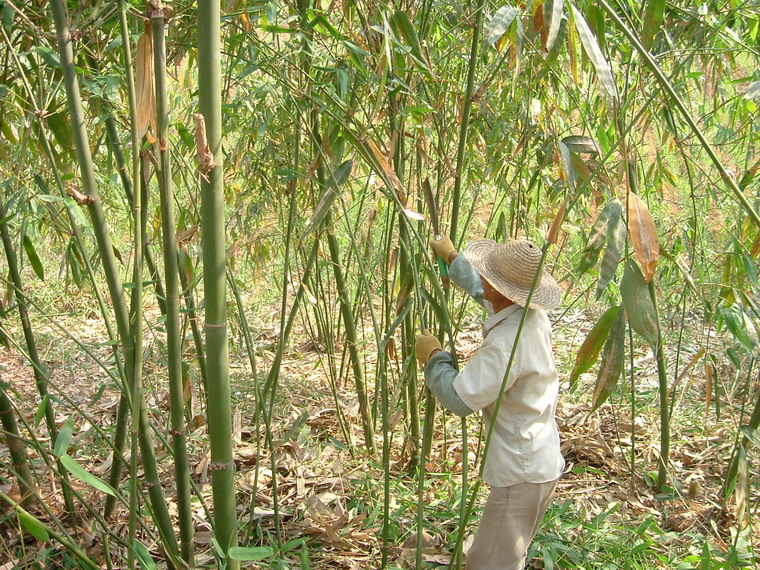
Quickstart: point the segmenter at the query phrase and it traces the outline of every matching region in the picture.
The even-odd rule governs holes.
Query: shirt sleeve
[[[495,402],[499,395],[509,360],[509,354],[501,347],[495,344],[484,344],[456,377],[453,382],[453,388],[464,403],[474,411],[478,411]],[[519,375],[517,362],[513,362],[512,369],[505,389],[509,389]]]
[[[455,366],[453,356],[447,352],[441,351],[431,357],[425,369],[425,377],[427,386],[444,407],[458,416],[463,417],[474,412],[466,405],[459,396],[453,387],[453,381],[457,376],[458,372]]]
[[[484,291],[480,275],[476,269],[472,266],[463,254],[459,254],[451,263],[449,273],[450,277],[455,283],[469,294],[479,304],[483,305],[483,297]]]

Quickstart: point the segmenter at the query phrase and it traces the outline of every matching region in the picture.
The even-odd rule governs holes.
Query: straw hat
[[[539,247],[527,240],[515,240],[500,244],[492,240],[483,239],[471,242],[463,253],[472,266],[502,294],[517,305],[525,306],[537,271],[541,263],[542,253]],[[562,293],[554,278],[543,270],[530,302],[530,308],[551,309],[560,304]]]

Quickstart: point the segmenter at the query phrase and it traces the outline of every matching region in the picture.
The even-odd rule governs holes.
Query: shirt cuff
[[[454,362],[454,357],[448,352],[441,351],[431,357],[425,369],[425,377],[427,386],[444,407],[458,416],[463,417],[474,412],[466,405],[459,396],[453,386],[453,380],[459,375]]]

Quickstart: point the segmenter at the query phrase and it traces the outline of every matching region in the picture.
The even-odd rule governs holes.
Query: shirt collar
[[[483,323],[483,334],[485,338],[493,328],[514,314],[519,310],[524,308],[516,304],[514,304],[505,308],[491,316]]]

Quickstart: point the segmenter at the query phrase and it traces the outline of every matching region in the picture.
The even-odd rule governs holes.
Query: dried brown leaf
[[[157,133],[156,119],[157,113],[156,107],[155,78],[153,68],[153,45],[151,28],[149,26],[143,35],[139,38],[136,53],[136,69],[135,80],[137,111],[138,138],[142,139],[150,129]]]
[[[641,198],[630,191],[628,197],[628,223],[634,248],[645,278],[646,283],[650,283],[654,277],[659,257],[659,244],[657,231],[651,213]]]
[[[548,243],[555,244],[557,240],[560,229],[566,213],[567,207],[567,200],[565,200],[562,205],[559,209],[552,223],[547,239]]]

